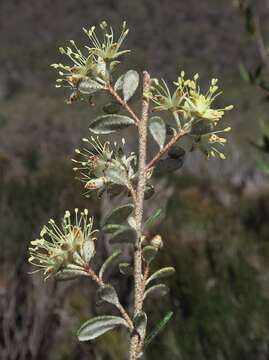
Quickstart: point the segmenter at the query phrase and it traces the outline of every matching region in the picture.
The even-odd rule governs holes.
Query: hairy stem
[[[134,316],[142,310],[143,302],[143,287],[142,264],[142,249],[141,245],[142,227],[142,221],[144,202],[144,196],[146,181],[146,163],[147,141],[147,129],[149,106],[149,101],[147,96],[143,96],[141,119],[138,124],[139,146],[138,182],[136,191],[135,214],[137,237],[134,253],[134,280],[135,284],[134,293]],[[129,360],[136,360],[138,357],[138,350],[142,347],[141,340],[136,332],[132,333],[130,343]],[[143,81],[143,94],[148,94],[150,87],[150,75],[145,71]]]
[[[146,166],[146,171],[150,170],[163,155],[168,152],[173,145],[182,137],[187,134],[183,131],[180,131],[180,132],[173,136],[171,139],[157,154]]]
[[[111,95],[115,98],[126,111],[132,116],[136,123],[137,126],[140,120],[136,114],[134,112],[129,106],[128,103],[121,98],[116,91],[111,85],[107,85],[106,90],[108,90]]]
[[[134,328],[133,323],[124,307],[119,303],[117,307],[117,308],[120,312],[122,316],[125,320],[127,323],[129,327],[129,330],[132,332]],[[86,270],[90,278],[100,287],[104,286],[105,284],[101,278],[95,273],[93,269],[89,268],[86,269]]]

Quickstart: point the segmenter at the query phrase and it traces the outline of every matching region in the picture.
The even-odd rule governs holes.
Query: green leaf
[[[108,103],[103,106],[103,111],[107,114],[116,114],[118,113],[120,109],[120,105],[117,103],[112,101]]]
[[[175,159],[184,158],[185,154],[186,154],[185,150],[181,147],[177,145],[175,145],[171,147],[168,153],[168,156],[171,158]]]
[[[126,263],[120,263],[119,266],[119,270],[121,274],[128,276],[133,276],[134,270],[132,266],[130,265],[132,264]]]
[[[124,230],[129,229],[129,227],[125,225],[115,224],[107,224],[109,225],[105,225],[102,229],[103,232],[110,234],[112,234],[120,230]]]
[[[144,196],[144,199],[147,200],[149,199],[154,195],[155,191],[154,186],[150,184],[146,184]]]
[[[96,92],[102,89],[104,87],[95,81],[91,79],[87,78],[86,78],[84,79],[83,79],[79,82],[77,87],[79,92],[80,92],[83,94],[91,94]]]
[[[145,261],[149,263],[156,257],[158,250],[154,247],[150,245],[146,246],[142,249],[142,256]]]
[[[125,243],[134,244],[136,239],[136,233],[134,229],[130,228],[126,229],[125,229],[117,231],[114,235],[110,240],[110,244],[115,244],[119,243],[120,244]]]
[[[172,317],[173,316],[173,312],[170,312],[165,315],[165,316],[155,327],[147,337],[146,336],[145,342],[145,346],[148,346],[154,339],[166,326],[169,321]]]
[[[124,191],[125,187],[125,186],[117,184],[109,184],[107,191],[110,197],[111,198],[112,198],[119,195],[120,194]]]
[[[199,121],[195,123],[194,123],[191,128],[190,134],[193,135],[197,136],[204,135],[210,133],[214,130],[214,125],[210,122]]]
[[[82,254],[81,254],[84,260],[85,260],[88,264],[94,255],[95,253],[95,246],[94,241],[89,239],[84,242],[82,246]]]
[[[265,175],[269,175],[269,164],[267,164],[264,160],[260,159],[258,159],[257,164],[258,167],[260,171],[264,173]]]
[[[120,224],[124,221],[130,216],[134,209],[134,205],[132,204],[125,204],[114,209],[106,216],[103,222],[103,226],[110,224]]]
[[[72,269],[64,269],[62,270],[57,272],[55,276],[55,279],[59,281],[63,281],[76,279],[77,278],[81,276],[87,276],[87,273],[81,269],[82,270]]]
[[[117,307],[119,306],[119,301],[118,296],[115,289],[110,285],[103,285],[103,286],[99,288],[97,294],[99,299],[114,305]]]
[[[159,279],[173,275],[175,273],[175,269],[172,267],[164,267],[166,268],[162,268],[157,271],[149,277],[146,283],[147,285],[152,281],[158,279]]]
[[[249,83],[251,79],[250,76],[249,71],[248,71],[243,63],[240,63],[238,66],[240,74],[242,78],[245,82]]]
[[[161,117],[157,116],[153,116],[155,117],[150,118],[149,123],[149,128],[150,132],[154,139],[157,143],[159,145],[160,149],[162,149],[166,139],[166,126],[164,121]]]
[[[118,167],[114,165],[113,166],[109,166],[104,172],[105,176],[107,177],[109,181],[113,182],[114,184],[127,186],[128,184],[128,179],[126,171],[123,167]]]
[[[114,86],[114,88],[116,91],[124,89],[123,88],[123,82],[125,74],[122,74],[117,80]]]
[[[158,296],[158,298],[165,295],[169,292],[169,288],[164,284],[158,284],[156,285],[155,285],[146,290],[144,294],[144,299],[150,295],[154,294]]]
[[[144,339],[146,332],[147,320],[147,316],[145,312],[141,311],[142,312],[137,313],[134,318],[134,325],[135,329],[139,335],[140,337],[140,339]]]
[[[112,261],[116,259],[121,253],[121,251],[122,250],[118,249],[114,252],[113,252],[111,256],[109,256],[103,264],[99,272],[99,277],[102,279],[105,272],[108,267]]]
[[[126,72],[123,79],[123,83],[122,87],[124,100],[127,102],[134,94],[138,86],[139,82],[139,75],[136,71],[132,70],[130,70]]]
[[[131,125],[135,124],[134,120],[129,117],[124,115],[112,114],[106,114],[108,115],[103,115],[96,118],[90,123],[89,130],[94,133],[97,134],[108,134],[113,133],[119,130],[126,128]]]
[[[122,325],[126,327],[128,327],[127,323],[126,322],[123,318],[116,316],[110,316],[107,315],[103,316],[99,316],[85,322],[80,328],[77,333],[77,334],[79,341],[86,341],[94,339],[118,326]]]
[[[159,160],[157,163],[154,169],[154,175],[166,174],[172,172],[176,171],[182,167],[184,162],[182,158],[178,159],[166,158],[167,159]]]
[[[163,211],[162,209],[158,209],[145,221],[144,225],[144,229],[148,229],[149,228],[155,223],[156,223],[161,216],[162,214],[163,216]]]

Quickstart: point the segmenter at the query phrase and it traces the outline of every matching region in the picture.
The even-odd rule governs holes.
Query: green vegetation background
[[[259,135],[258,119],[267,117],[268,105],[255,90],[241,80],[237,65],[244,60],[250,67],[257,60],[257,51],[245,33],[243,21],[230,3],[225,0],[184,1],[174,0],[125,0],[29,1],[1,0],[0,5],[0,225],[1,232],[0,269],[0,349],[3,360],[74,360],[79,359],[124,360],[125,344],[124,334],[113,331],[93,344],[79,344],[74,335],[79,323],[101,309],[95,310],[94,288],[83,281],[69,284],[59,285],[33,280],[28,274],[26,249],[29,241],[37,236],[40,226],[51,217],[59,217],[66,208],[87,207],[100,219],[105,209],[114,205],[107,202],[100,203],[83,199],[81,185],[73,177],[71,159],[82,138],[88,135],[87,125],[98,109],[85,104],[65,105],[63,91],[54,89],[55,74],[48,66],[58,60],[57,48],[73,38],[82,44],[85,39],[81,29],[108,18],[115,25],[127,19],[131,32],[126,45],[134,51],[124,62],[123,68],[149,69],[152,75],[173,80],[182,68],[190,75],[199,72],[205,84],[212,77],[219,77],[224,93],[218,104],[235,104],[235,110],[228,114],[227,122],[233,127],[225,163],[218,160],[210,163],[198,155],[189,154],[183,169],[167,181],[161,179],[163,188],[168,189],[167,219],[153,230],[163,233],[165,246],[158,265],[170,264],[176,266],[177,274],[170,282],[171,292],[167,299],[148,302],[147,309],[152,312],[153,321],[157,322],[166,310],[174,309],[175,315],[170,325],[149,350],[145,359],[194,360],[251,359],[266,360],[269,355],[269,232],[268,180],[257,171],[255,160],[257,156],[248,139],[256,140]],[[112,277],[116,286],[120,286],[123,302],[129,303],[131,282],[128,278],[120,285],[116,267]],[[101,253],[105,258],[107,245],[99,244]]]

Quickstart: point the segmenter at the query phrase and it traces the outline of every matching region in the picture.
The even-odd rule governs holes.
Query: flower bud
[[[163,247],[163,243],[162,238],[160,235],[156,235],[150,240],[150,244],[154,247],[159,250],[160,249]]]

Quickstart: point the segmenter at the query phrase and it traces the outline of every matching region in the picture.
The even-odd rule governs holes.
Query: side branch
[[[163,155],[168,152],[173,145],[181,138],[186,135],[186,132],[182,131],[180,131],[180,132],[173,136],[169,142],[165,145],[147,165],[146,167],[146,171],[150,170]]]
[[[109,92],[120,104],[128,113],[132,116],[136,123],[137,126],[140,121],[140,119],[139,118],[130,107],[127,102],[122,99],[111,85],[107,85],[107,87],[105,89],[109,91]]]
[[[131,332],[133,331],[134,327],[133,323],[128,314],[122,305],[119,303],[117,307],[123,317],[127,323]],[[86,269],[86,270],[90,278],[100,287],[104,286],[105,284],[101,278],[90,268]]]

